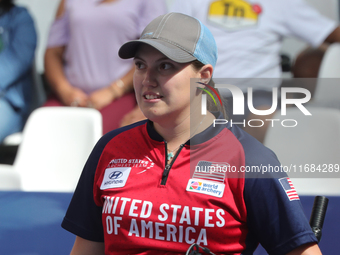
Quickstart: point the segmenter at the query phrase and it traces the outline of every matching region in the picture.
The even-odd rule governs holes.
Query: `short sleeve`
[[[317,243],[317,240],[304,213],[300,200],[293,184],[282,167],[274,152],[264,146],[248,134],[235,127],[231,128],[243,146],[245,155],[245,176],[244,197],[247,213],[247,224],[249,231],[246,241],[246,249],[245,254],[254,250],[259,242],[270,255],[283,255],[304,244],[311,243]]]
[[[62,16],[55,19],[50,28],[49,35],[48,34],[47,48],[57,47],[67,45],[69,41],[70,37],[70,32],[69,15],[68,11],[67,4],[65,4],[65,11],[63,15]]]
[[[109,132],[102,137],[98,142],[91,153],[84,167],[77,186],[67,211],[62,223],[62,227],[72,233],[78,236],[91,241],[102,242],[104,241],[104,236],[102,220],[102,206],[96,205],[95,196],[98,201],[98,197],[94,193],[94,186],[96,170],[105,148],[108,143],[115,136],[129,128],[129,125]],[[141,121],[130,125],[130,127],[140,125]]]
[[[282,255],[287,253],[304,244],[317,242],[316,238],[303,211],[302,205],[290,180],[287,176],[281,177],[277,178],[252,178],[246,179],[245,186],[245,200],[248,214],[247,217],[247,222],[251,236],[257,240],[266,250],[269,254]]]
[[[86,163],[73,196],[63,221],[62,223],[62,227],[72,233],[85,239],[98,242],[104,242],[104,237],[101,214],[102,208],[96,205],[94,201],[93,190],[94,177],[97,165],[104,147],[106,143],[101,139],[97,144],[93,150]]]
[[[337,23],[326,17],[322,15],[315,9],[311,6],[307,4],[304,0],[287,0],[283,2],[285,13],[283,17],[287,31],[286,36],[294,36],[299,38],[307,42],[315,47],[319,46],[336,27]]]

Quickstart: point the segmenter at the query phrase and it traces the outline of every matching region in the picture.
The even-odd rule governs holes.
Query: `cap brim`
[[[162,40],[158,39],[139,39],[141,40],[136,40],[128,42],[121,46],[118,53],[121,58],[123,59],[127,59],[135,57],[136,54],[139,46],[142,44],[146,44],[151,46],[157,49],[158,50],[167,57],[172,60],[179,63],[185,63],[190,62],[196,60],[196,58],[192,55],[186,51],[172,44]]]

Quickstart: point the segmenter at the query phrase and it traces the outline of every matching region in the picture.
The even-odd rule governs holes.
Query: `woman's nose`
[[[144,75],[143,80],[143,82],[142,82],[144,86],[157,86],[156,77],[155,73],[151,70],[147,70]]]

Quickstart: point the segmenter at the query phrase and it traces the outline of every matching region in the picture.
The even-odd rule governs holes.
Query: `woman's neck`
[[[163,125],[159,123],[153,123],[156,130],[167,142],[169,150],[173,150],[186,142],[190,139],[195,135],[203,131],[210,126],[215,118],[215,116],[208,111],[207,115],[200,115],[194,118],[190,116],[186,118],[178,123],[168,124]]]

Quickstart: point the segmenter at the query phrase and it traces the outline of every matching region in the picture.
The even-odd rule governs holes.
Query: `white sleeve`
[[[315,47],[319,46],[327,37],[337,26],[337,22],[334,21],[322,15],[315,9],[303,0],[284,0],[284,5],[286,6],[285,11],[285,24],[287,31],[287,36],[292,36],[297,37],[307,42]]]
[[[193,12],[193,8],[195,4],[195,1],[188,0],[182,1],[184,0],[174,0],[169,7],[169,12],[176,12],[186,14],[192,16],[194,16]]]

